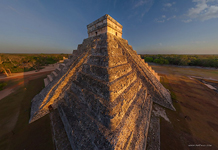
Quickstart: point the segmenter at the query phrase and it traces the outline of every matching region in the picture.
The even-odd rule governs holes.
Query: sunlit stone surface
[[[78,45],[77,50],[74,50],[72,55],[51,74],[46,81],[47,86],[37,95],[32,100],[30,123],[51,112],[50,116],[52,126],[54,143],[57,149],[62,149],[62,145],[66,145],[66,149],[79,149],[84,150],[101,149],[146,149],[147,139],[153,102],[170,109],[174,110],[171,100],[170,94],[162,85],[159,81],[159,77],[141,58],[131,47],[126,40],[122,39],[122,26],[111,17],[109,15],[105,15],[87,26],[89,38],[85,39],[82,44]],[[58,133],[63,133],[60,138]]]

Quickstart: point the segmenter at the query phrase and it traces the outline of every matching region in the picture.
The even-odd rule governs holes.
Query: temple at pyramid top
[[[88,33],[88,37],[92,37],[105,33],[110,33],[118,37],[122,38],[122,30],[123,26],[110,16],[111,15],[106,14],[88,25],[87,24]]]

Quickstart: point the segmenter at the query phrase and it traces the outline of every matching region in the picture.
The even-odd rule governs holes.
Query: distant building
[[[107,14],[98,19],[88,25],[87,24],[88,33],[88,37],[91,37],[99,35],[104,33],[108,33],[107,32],[112,34],[118,37],[122,38],[122,30],[123,26],[110,16]]]

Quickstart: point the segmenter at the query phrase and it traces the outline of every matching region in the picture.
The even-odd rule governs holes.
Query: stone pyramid
[[[89,37],[82,42],[70,57],[45,79],[46,86],[39,94],[34,97],[32,101],[30,123],[40,118],[49,113],[53,128],[53,138],[57,149],[79,149],[83,150],[100,149],[145,149],[146,147],[149,126],[153,102],[170,109],[175,110],[172,104],[170,94],[159,81],[159,76],[141,58],[132,48],[126,40],[122,39],[122,26],[107,14],[87,26]]]

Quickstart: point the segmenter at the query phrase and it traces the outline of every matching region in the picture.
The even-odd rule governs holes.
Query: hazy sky
[[[183,54],[218,54],[218,0],[0,0],[0,53],[71,53],[73,49],[76,49],[78,44],[81,44],[83,40],[88,37],[86,25],[94,21],[104,15],[109,14],[123,26],[123,38],[128,40],[129,44],[140,54],[153,53],[158,53],[162,54],[166,53]]]

